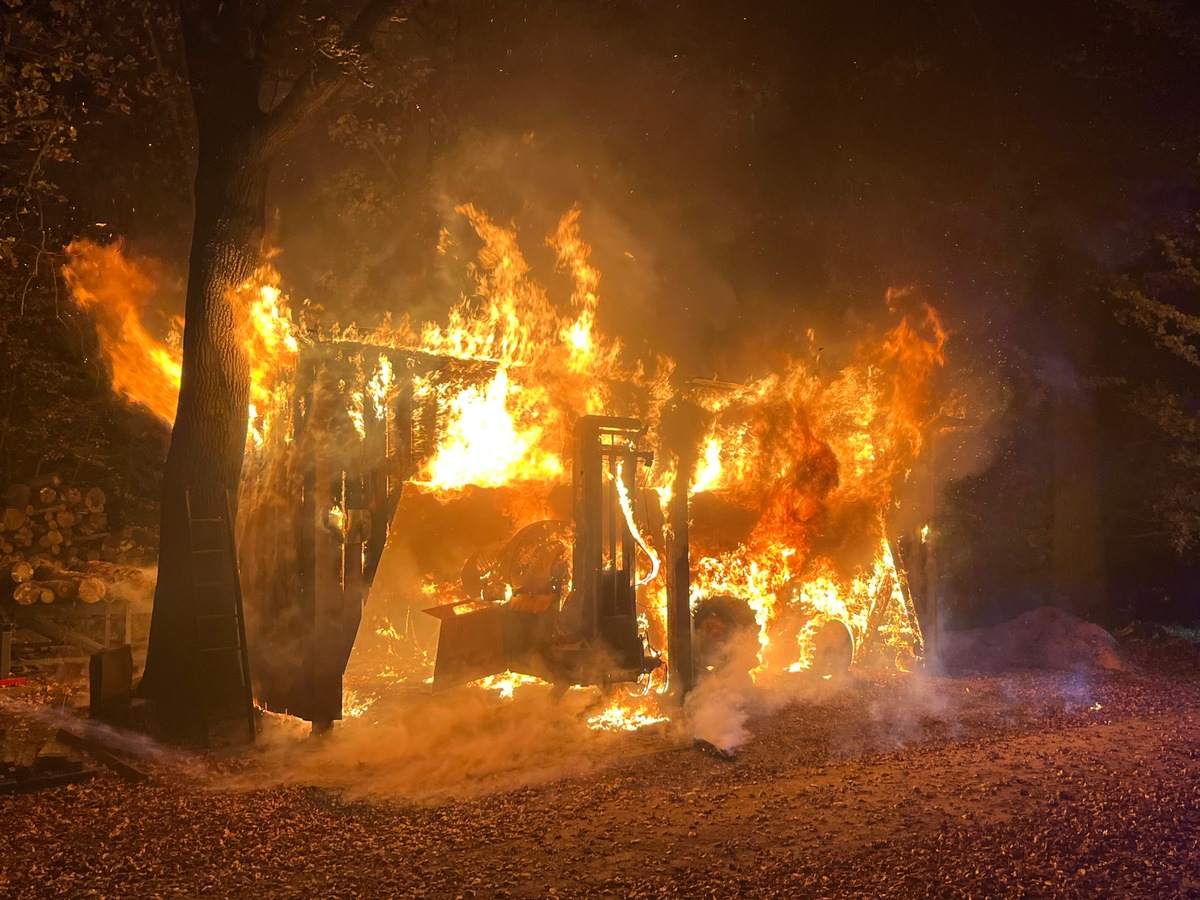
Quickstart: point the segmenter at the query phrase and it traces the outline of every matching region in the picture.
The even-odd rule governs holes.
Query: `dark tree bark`
[[[152,701],[157,726],[166,738],[189,740],[204,738],[203,694],[209,672],[198,651],[187,507],[189,499],[193,517],[221,517],[236,500],[247,432],[250,368],[242,336],[242,311],[235,308],[239,289],[259,266],[265,222],[268,162],[301,127],[309,112],[331,97],[343,78],[344,66],[327,54],[314,54],[321,61],[297,81],[277,109],[262,111],[259,97],[268,66],[263,53],[295,14],[287,3],[271,4],[257,22],[247,22],[243,5],[200,2],[183,4],[183,29],[199,142],[195,190],[195,218],[188,277],[179,404],[164,473],[161,501],[160,557],[147,661],[140,692]],[[349,54],[395,6],[395,2],[366,3],[345,36]]]

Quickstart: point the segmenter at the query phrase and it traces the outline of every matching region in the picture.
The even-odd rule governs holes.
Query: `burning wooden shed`
[[[439,323],[392,322],[371,333],[341,332],[315,339],[293,323],[273,279],[246,285],[247,341],[253,361],[249,450],[239,511],[240,551],[253,670],[261,704],[327,725],[342,715],[341,677],[367,600],[393,624],[371,630],[412,635],[433,609],[455,654],[420,660],[394,676],[440,687],[502,669],[565,683],[642,679],[642,697],[658,696],[670,667],[678,687],[717,661],[732,632],[754,637],[749,667],[758,679],[855,662],[911,667],[922,652],[921,631],[890,530],[899,489],[923,450],[927,429],[940,409],[932,388],[946,336],[932,310],[902,292],[889,295],[894,327],[864,335],[838,368],[819,358],[812,335],[755,364],[759,374],[737,383],[677,377],[671,359],[629,364],[621,344],[599,328],[598,273],[579,234],[577,210],[566,216],[548,242],[572,287],[569,302],[555,305],[522,254],[514,234],[469,205],[460,208],[480,245],[470,270],[476,287]],[[150,383],[159,401],[167,394],[149,366],[120,382],[128,393]],[[609,655],[602,664],[579,662],[592,644]],[[151,347],[153,366],[170,357],[169,349]]]

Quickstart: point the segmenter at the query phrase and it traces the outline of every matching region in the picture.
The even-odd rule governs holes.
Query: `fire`
[[[358,718],[363,716],[370,708],[373,704],[376,698],[372,697],[360,697],[354,690],[345,690],[343,697],[343,715],[347,718]]]
[[[638,580],[637,585],[642,586],[651,582],[658,576],[660,569],[660,560],[648,544],[636,522],[632,506],[632,502],[623,478],[623,464],[618,460],[613,475],[620,506],[625,523],[637,545],[650,561],[651,565],[650,571],[642,579]]]
[[[495,372],[485,385],[420,385],[417,391],[436,392],[445,430],[434,455],[418,478],[422,486],[440,493],[460,490],[466,486],[491,487],[516,483],[545,484],[565,480],[567,468],[562,457],[575,419],[581,414],[605,412],[611,408],[610,382],[641,380],[636,371],[622,368],[620,341],[607,339],[595,327],[600,273],[589,263],[590,247],[580,238],[578,210],[569,211],[547,243],[555,252],[559,269],[569,274],[573,283],[569,313],[560,313],[536,278],[520,249],[514,229],[500,227],[474,206],[464,204],[457,209],[470,223],[483,244],[472,268],[477,290],[451,309],[444,324],[429,322],[418,325],[405,318],[364,337],[369,342],[495,364]]]
[[[822,625],[844,622],[856,661],[876,659],[904,669],[921,651],[920,629],[886,525],[898,490],[922,452],[927,428],[938,412],[933,376],[943,364],[946,332],[934,311],[903,289],[886,295],[895,325],[883,334],[864,334],[845,367],[831,372],[828,362],[791,358],[768,377],[742,384],[673,380],[674,363],[662,357],[651,368],[624,360],[622,345],[600,329],[600,274],[581,235],[579,209],[566,214],[547,242],[571,285],[570,298],[556,305],[520,250],[515,227],[503,227],[472,205],[458,207],[481,244],[470,270],[475,287],[438,322],[390,321],[375,331],[345,330],[339,336],[363,344],[356,383],[343,385],[346,416],[361,442],[397,401],[400,380],[384,348],[398,348],[462,362],[462,370],[406,373],[411,408],[433,411],[421,424],[422,454],[410,478],[421,491],[446,504],[470,489],[492,488],[514,531],[539,520],[562,518],[549,512],[551,493],[570,483],[571,430],[579,416],[595,413],[633,416],[648,424],[652,442],[664,408],[677,392],[709,416],[688,485],[677,485],[674,466],[661,459],[631,497],[617,470],[621,518],[645,559],[637,574],[643,631],[660,653],[665,626],[666,582],[641,498],[658,499],[660,522],[672,492],[686,489],[692,498],[692,604],[700,610],[707,598],[730,597],[747,605],[758,632],[756,679],[813,666]],[[179,350],[142,325],[144,308],[155,291],[153,278],[112,247],[76,243],[66,273],[75,301],[95,316],[116,390],[171,422],[179,384]],[[287,440],[290,378],[302,346],[276,273],[265,267],[238,300],[246,315],[245,341],[254,369],[250,410],[251,447],[269,447],[273,433]],[[426,575],[413,603],[535,603],[513,583],[467,598],[457,572],[448,568]],[[661,669],[654,689],[616,693],[608,707],[588,720],[594,728],[632,729],[664,719],[657,702]],[[508,673],[475,683],[506,696],[531,677]],[[330,508],[326,524],[339,533],[354,528],[346,511]]]
[[[66,281],[77,306],[92,316],[103,353],[112,376],[113,389],[129,401],[143,406],[164,422],[174,421],[181,375],[181,366],[178,336],[182,327],[182,320],[174,319],[170,325],[177,338],[170,344],[151,334],[143,320],[147,305],[157,292],[158,282],[151,273],[126,257],[119,243],[105,247],[86,241],[77,241],[68,246],[69,264],[64,270]]]
[[[648,726],[669,721],[669,716],[636,708],[632,709],[626,705],[627,698],[617,698],[599,713],[588,718],[588,727],[606,731],[635,731]]]
[[[590,728],[606,731],[635,731],[645,727],[668,721],[671,717],[666,714],[659,702],[666,685],[657,673],[651,673],[644,688],[637,690],[629,688],[615,688],[600,711],[589,716],[587,721]]]
[[[722,442],[714,435],[710,435],[706,440],[698,469],[695,474],[690,489],[690,493],[700,493],[714,489],[721,480],[724,469],[721,459],[722,449]]]
[[[860,359],[826,384],[795,363],[786,373],[707,401],[717,420],[705,444],[692,492],[710,492],[730,508],[754,511],[758,519],[745,540],[732,549],[702,555],[693,564],[693,602],[709,596],[737,596],[750,605],[759,628],[759,671],[804,669],[811,663],[812,639],[821,625],[831,620],[843,621],[860,649],[872,637],[879,646],[920,645],[920,632],[889,545],[883,515],[892,503],[895,490],[919,454],[928,405],[910,400],[910,393],[924,390],[933,365],[939,362],[944,334],[931,311],[923,313],[930,330],[923,336],[904,319],[879,345],[860,348]],[[874,536],[875,553],[853,566],[812,551],[815,537],[851,527]],[[784,646],[773,645],[772,633],[790,622],[797,635]]]
[[[545,687],[548,683],[537,677],[510,672],[486,677],[473,682],[476,687],[495,692],[503,699],[512,699],[517,688],[524,685],[541,685]]]
[[[449,398],[445,405],[447,419],[445,436],[422,478],[421,483],[440,490],[453,490],[468,486],[493,487],[523,480],[556,480],[563,474],[564,466],[558,455],[542,448],[545,428],[533,420],[529,394],[510,382],[507,368],[500,367],[491,381],[483,387],[468,386]]]
[[[377,366],[369,384],[369,392],[376,417],[381,419],[385,414],[389,394],[394,381],[394,375],[392,366],[387,356],[381,354],[378,359]]]
[[[168,426],[174,422],[180,385],[182,356],[181,341],[182,319],[171,319],[169,336],[156,337],[144,322],[147,303],[160,295],[160,283],[151,266],[130,259],[119,242],[104,247],[89,241],[75,241],[67,247],[68,261],[62,272],[76,305],[92,315],[115,390],[131,402],[142,405]],[[248,410],[248,445],[261,447],[277,413],[286,407],[287,375],[301,346],[280,287],[278,271],[265,264],[250,281],[236,288],[233,307],[242,311],[240,325],[251,369],[251,392]]]

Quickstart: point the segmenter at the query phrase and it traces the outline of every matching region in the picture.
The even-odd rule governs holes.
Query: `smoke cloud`
[[[392,797],[419,803],[434,803],[500,792],[591,772],[614,762],[630,750],[622,735],[590,730],[586,721],[599,702],[596,690],[572,690],[560,699],[552,699],[550,686],[520,686],[511,700],[481,688],[467,687],[436,695],[427,694],[427,688],[397,686],[358,717],[344,720],[329,737],[309,737],[306,723],[277,717],[267,722],[262,739],[264,751],[247,774],[232,777],[222,786],[251,790],[267,785],[304,784],[336,789],[351,798]]]

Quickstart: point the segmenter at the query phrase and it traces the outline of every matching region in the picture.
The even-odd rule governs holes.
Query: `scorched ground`
[[[7,838],[0,871],[7,896],[439,896],[1102,896],[1155,897],[1200,896],[1200,652],[1190,643],[1158,640],[1123,645],[1130,671],[1105,675],[1053,672],[967,677],[894,676],[825,687],[818,696],[751,717],[751,738],[735,761],[649,743],[643,735],[615,736],[585,760],[572,753],[524,775],[541,782],[491,792],[460,773],[458,794],[420,803],[372,786],[372,763],[347,753],[329,779],[356,779],[359,799],[310,779],[251,789],[278,758],[221,764],[185,757],[155,767],[151,783],[133,787],[106,773],[84,786],[2,799]],[[13,697],[2,709],[7,730],[42,728]],[[293,768],[305,771],[299,750]]]

